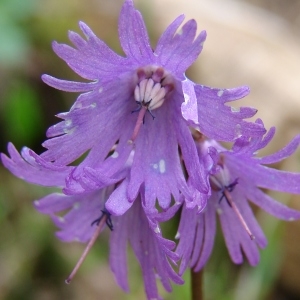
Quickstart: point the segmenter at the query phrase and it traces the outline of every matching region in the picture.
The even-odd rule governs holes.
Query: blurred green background
[[[46,129],[58,121],[54,115],[69,109],[77,94],[62,93],[47,86],[41,81],[40,76],[45,73],[64,79],[80,80],[52,51],[51,44],[52,40],[68,43],[67,30],[78,31],[78,21],[83,20],[104,40],[116,51],[121,53],[117,32],[117,18],[122,4],[122,0],[41,0],[0,0],[0,151],[6,153],[7,142],[12,141],[19,150],[25,145],[40,153],[44,150],[40,145],[45,139]],[[108,232],[102,235],[78,273],[71,285],[65,285],[64,280],[72,269],[83,250],[84,245],[74,243],[64,244],[55,238],[54,233],[56,229],[48,217],[37,213],[32,206],[32,201],[52,192],[48,189],[30,185],[14,177],[0,165],[0,300],[93,299],[145,299],[139,266],[131,253],[129,257],[131,293],[126,295],[117,286],[108,265]],[[258,211],[257,216],[269,240],[269,246],[261,252],[261,262],[257,268],[251,268],[246,264],[237,267],[231,263],[221,234],[218,235],[213,254],[205,271],[205,299],[241,299],[245,300],[262,299],[300,299],[299,281],[300,275],[300,267],[299,222],[288,226]],[[219,13],[231,15],[236,10],[249,13],[251,6],[254,21],[257,14],[263,13],[266,24],[262,23],[260,28],[268,38],[272,34],[270,26],[277,26],[283,22],[296,41],[299,37],[300,19],[300,1],[271,0],[251,1],[223,1],[222,12],[218,11],[218,1],[198,1],[203,3],[202,11],[207,9],[207,17],[211,22],[207,29],[208,34],[220,25],[220,19],[214,21]],[[193,67],[188,73],[195,81],[213,85],[219,81],[229,85],[247,84],[249,79],[253,91],[264,91],[256,100],[258,105],[268,94],[274,92],[267,85],[275,86],[275,83],[256,82],[258,69],[262,66],[257,62],[257,69],[244,71],[248,75],[231,74],[227,66],[221,63],[228,58],[223,56],[222,45],[216,45],[218,59],[225,70],[206,69],[205,64],[212,64],[217,59],[207,52],[203,52],[204,66],[199,68]],[[143,13],[154,45],[162,30],[159,19],[171,16],[170,1],[157,1],[141,0],[135,2]],[[273,145],[275,150],[283,146],[292,135],[299,131],[299,105],[293,104],[293,110],[297,111],[297,117],[290,115],[285,118],[279,116],[279,111],[270,111],[273,118],[270,122],[281,127],[285,134],[278,139],[279,143]],[[170,295],[163,294],[166,299],[190,299],[189,273],[185,274],[186,285],[174,287],[174,292]],[[176,0],[171,7],[196,18],[197,12],[189,9],[187,4],[198,5],[196,1]],[[299,197],[275,196],[300,208]],[[299,154],[287,166],[299,171]],[[228,22],[229,36],[235,36],[235,26]],[[234,52],[239,41],[237,37],[231,51],[235,58],[240,54]],[[246,64],[260,54],[257,49],[248,58]],[[282,60],[276,60],[281,78],[282,78]],[[238,68],[246,70],[241,63]],[[279,23],[272,24],[277,17]],[[298,84],[300,72],[298,67]],[[240,3],[248,5],[244,7]]]

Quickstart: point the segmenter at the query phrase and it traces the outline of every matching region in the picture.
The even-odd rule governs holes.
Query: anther
[[[113,226],[111,218],[111,215],[105,207],[102,211],[101,209],[102,215],[91,223],[91,227],[92,226],[95,224],[97,224],[98,227],[100,222],[105,215],[106,218],[106,224],[112,232],[113,230]]]
[[[75,275],[80,267],[84,261],[87,255],[97,239],[104,225],[107,221],[108,215],[104,213],[97,224],[97,227],[92,237],[86,247],[84,251],[74,268],[69,276],[65,281],[66,284],[70,284]]]
[[[150,110],[156,109],[162,105],[165,99],[167,92],[166,88],[162,87],[160,83],[155,83],[153,79],[149,78],[150,79],[144,79],[135,87],[134,94],[135,101],[141,103],[141,105],[145,106]],[[172,87],[168,87],[168,89],[170,88]]]
[[[136,73],[137,79],[137,83],[134,90],[134,99],[138,105],[138,108],[131,112],[139,112],[137,120],[134,129],[133,133],[130,140],[128,140],[128,144],[133,144],[139,132],[144,121],[146,111],[148,111],[154,120],[155,117],[151,111],[162,106],[166,98],[167,94],[171,92],[174,88],[174,80],[172,76],[166,72],[162,67],[152,66],[144,66],[146,67],[137,69]]]

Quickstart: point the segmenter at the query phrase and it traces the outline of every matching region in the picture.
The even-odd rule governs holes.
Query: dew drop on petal
[[[116,151],[110,156],[113,158],[117,158],[119,155],[120,154]]]
[[[183,33],[183,32],[182,28],[180,28],[177,33],[178,35],[182,35]]]
[[[64,128],[63,131],[65,134],[72,134],[75,130],[75,128],[70,129]]]
[[[158,169],[158,164],[153,164],[153,168],[156,169]]]
[[[231,112],[236,113],[240,112],[240,108],[238,107],[239,108],[231,107]]]
[[[72,120],[69,120],[69,119],[65,121],[65,126],[70,126],[72,124]]]
[[[177,241],[180,237],[180,232],[177,232],[175,236],[175,238]]]
[[[165,173],[166,169],[166,167],[165,160],[161,159],[159,162],[159,170],[161,174]]]
[[[184,93],[184,98],[186,103],[188,103],[190,100],[190,96],[188,94]]]
[[[62,216],[58,217],[59,222],[64,223],[65,221],[64,217],[60,217]]]
[[[161,232],[159,227],[157,226],[154,230],[155,233],[158,234]]]
[[[217,96],[220,97],[223,95],[224,91],[225,90],[220,90],[217,92]]]
[[[242,129],[240,124],[237,124],[235,127],[235,138],[240,138],[242,135]]]
[[[80,207],[80,203],[78,202],[77,202],[73,204],[73,208],[76,209],[78,209]]]
[[[224,211],[220,208],[216,208],[218,209],[216,211],[218,215],[221,215],[223,212]]]

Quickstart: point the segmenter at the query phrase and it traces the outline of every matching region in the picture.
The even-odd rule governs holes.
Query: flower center
[[[158,108],[164,103],[166,95],[174,89],[174,82],[172,76],[165,71],[162,67],[149,66],[137,70],[138,83],[137,84],[134,91],[134,99],[139,105],[144,106],[150,111]]]
[[[145,113],[148,111],[154,119],[155,117],[151,111],[158,108],[163,104],[165,100],[167,95],[174,89],[174,80],[172,76],[168,73],[161,67],[152,66],[148,66],[143,68],[138,69],[136,73],[137,77],[137,83],[134,92],[134,98],[136,102],[139,106],[134,112],[138,111],[139,112],[135,127],[129,143],[133,143],[137,137],[140,130],[141,126],[144,122]]]

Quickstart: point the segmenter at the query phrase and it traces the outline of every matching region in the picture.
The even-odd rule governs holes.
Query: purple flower
[[[60,230],[56,235],[64,241],[88,242],[86,250],[67,281],[71,280],[78,267],[106,225],[112,230],[110,241],[110,265],[118,283],[124,290],[128,291],[126,256],[126,244],[130,243],[142,269],[146,293],[149,299],[159,298],[156,283],[157,275],[167,291],[171,291],[170,281],[180,284],[182,280],[172,268],[180,254],[183,258],[180,273],[189,263],[198,269],[203,260],[208,259],[213,243],[216,204],[225,211],[221,217],[231,225],[223,226],[230,252],[236,262],[241,262],[240,241],[249,246],[248,257],[251,262],[258,258],[254,242],[244,240],[245,228],[254,233],[259,246],[265,246],[265,239],[249,210],[246,201],[236,201],[235,196],[244,199],[244,191],[254,203],[263,195],[264,204],[259,205],[277,216],[300,217],[297,213],[274,203],[256,187],[268,182],[267,187],[292,192],[296,174],[287,174],[284,187],[278,184],[282,173],[260,166],[268,161],[251,157],[254,152],[270,140],[270,134],[262,141],[261,136],[266,132],[262,123],[244,121],[256,113],[255,109],[246,107],[232,108],[227,103],[245,97],[249,92],[248,86],[231,89],[215,89],[196,84],[186,78],[185,71],[198,58],[206,37],[204,30],[196,37],[196,21],[190,20],[179,29],[185,17],[180,15],[164,32],[153,51],[141,14],[135,10],[132,0],[125,0],[119,19],[119,36],[125,57],[116,54],[83,23],[78,23],[85,38],[74,32],[69,32],[69,38],[75,47],[53,42],[53,49],[75,72],[89,82],[74,82],[57,79],[48,75],[42,77],[45,83],[60,90],[81,93],[69,111],[58,115],[63,121],[47,129],[48,140],[42,145],[47,149],[41,156],[24,147],[20,155],[11,143],[8,148],[9,156],[1,155],[2,163],[15,175],[31,183],[62,188],[63,194],[50,194],[34,204],[40,212],[49,214]],[[176,244],[162,237],[159,224],[170,219],[185,200],[179,231],[181,238],[176,254],[172,251]],[[233,151],[226,151],[215,142],[210,142],[222,153],[218,155],[212,146],[208,153],[195,143],[191,129],[199,129],[203,135],[218,141],[235,141]],[[84,160],[77,166],[69,165],[86,154]],[[209,195],[210,199],[205,212],[199,215],[195,213],[204,209]],[[238,240],[231,236],[232,229],[239,233]],[[248,165],[248,172],[240,169],[246,161]],[[267,175],[271,174],[275,180],[263,178],[263,172]],[[234,207],[237,213],[231,218],[225,217],[231,215]],[[240,223],[231,223],[236,217],[240,217]],[[62,217],[57,215],[65,210],[69,211]],[[295,146],[288,146],[285,152],[289,152]]]
[[[300,195],[300,174],[282,171],[267,167],[266,165],[278,162],[291,155],[297,148],[300,142],[300,135],[294,138],[286,147],[274,154],[263,157],[255,157],[257,151],[265,147],[271,141],[276,129],[272,128],[264,137],[247,138],[243,136],[237,139],[229,152],[214,140],[209,140],[198,143],[199,155],[203,155],[208,149],[210,158],[217,163],[216,169],[211,172],[210,179],[212,190],[212,194],[203,212],[198,214],[196,210],[183,207],[178,234],[180,240],[176,251],[182,258],[179,274],[182,274],[188,265],[198,272],[205,265],[212,251],[216,229],[216,216],[218,215],[226,244],[231,258],[234,263],[239,264],[243,262],[243,252],[251,265],[256,265],[259,261],[259,254],[258,247],[265,248],[267,241],[250,207],[248,200],[277,218],[290,221],[300,218],[300,212],[289,208],[275,200],[259,188],[263,188]],[[256,123],[263,124],[259,119]],[[217,149],[218,153],[213,150]]]
[[[111,186],[107,188],[87,194],[83,197],[82,195],[77,195],[69,196],[57,193],[51,194],[35,202],[35,207],[42,213],[50,215],[54,222],[61,230],[56,234],[62,241],[75,241],[86,242],[92,239],[96,231],[97,235],[106,227],[97,228],[96,223],[101,222],[101,211],[107,216],[106,221],[107,225],[112,229],[110,236],[110,267],[115,276],[117,282],[125,291],[129,291],[127,268],[127,244],[130,243],[137,258],[141,266],[144,282],[146,294],[148,299],[161,299],[158,294],[156,283],[156,278],[158,277],[167,291],[171,292],[172,288],[169,280],[181,285],[184,281],[177,275],[170,264],[170,262],[174,264],[178,260],[178,256],[171,250],[176,247],[174,242],[163,238],[161,232],[158,222],[147,217],[142,207],[140,199],[137,199],[132,207],[122,216],[110,216],[105,209],[105,202],[115,187]],[[67,209],[68,211],[63,217],[60,212],[65,212]]]
[[[89,192],[125,179],[123,169],[130,155],[134,151],[130,173],[126,175],[126,191],[121,199],[111,199],[109,209],[112,214],[119,215],[125,213],[139,194],[143,192],[144,205],[147,211],[156,211],[155,205],[156,200],[164,211],[170,207],[172,196],[178,203],[183,193],[191,208],[197,206],[199,210],[203,209],[210,191],[207,174],[197,156],[197,151],[189,127],[197,127],[205,135],[217,140],[232,141],[241,135],[248,136],[258,136],[266,131],[260,124],[244,121],[256,113],[255,109],[244,107],[232,108],[225,103],[245,97],[249,92],[248,86],[231,89],[215,89],[196,84],[186,78],[185,71],[196,59],[201,51],[207,34],[203,31],[196,37],[196,20],[187,21],[179,30],[184,18],[183,14],[173,21],[160,38],[155,49],[152,49],[141,14],[135,10],[132,0],[125,0],[119,19],[119,38],[126,57],[116,54],[102,41],[98,39],[88,26],[80,21],[79,25],[85,38],[74,32],[69,32],[69,37],[75,48],[63,44],[53,43],[53,49],[74,71],[89,82],[73,82],[57,79],[45,74],[42,78],[47,84],[61,90],[82,93],[69,111],[58,115],[63,121],[49,128],[47,132],[49,139],[42,144],[47,150],[39,157],[34,154],[33,159],[46,168],[64,168],[84,154],[89,153],[82,163],[75,168],[69,168],[63,192],[70,195]],[[13,157],[10,163],[7,159],[4,165],[20,178],[25,171],[16,172],[13,168]],[[188,174],[189,184],[187,184],[182,167],[182,161]],[[113,207],[123,207],[116,211]]]
[[[89,250],[93,245],[99,235],[105,227],[105,222],[112,231],[110,239],[110,265],[118,283],[125,291],[129,291],[127,276],[127,265],[126,261],[127,243],[130,243],[141,266],[144,280],[145,289],[148,299],[160,299],[156,285],[156,278],[158,277],[167,291],[171,291],[170,279],[179,285],[184,282],[174,271],[170,262],[175,265],[180,257],[172,251],[175,247],[175,243],[162,237],[159,223],[171,219],[179,208],[182,201],[177,203],[163,213],[153,214],[143,206],[144,200],[139,197],[130,207],[126,207],[126,212],[121,215],[113,216],[107,210],[106,205],[113,196],[117,199],[124,197],[128,181],[127,176],[130,166],[130,159],[123,171],[126,178],[118,183],[94,191],[76,195],[67,195],[60,193],[53,193],[33,203],[38,211],[49,215],[60,230],[56,235],[61,240],[67,242],[76,241],[88,243],[86,250],[73,271],[67,280],[68,284],[74,276]],[[75,167],[59,167],[45,161],[28,148],[22,148],[22,157],[11,143],[8,148],[11,159],[2,153],[2,162],[14,173],[32,183],[48,186],[63,187],[67,173],[72,172]],[[116,211],[125,210],[122,203],[120,207],[115,207]],[[61,215],[62,211],[65,215]]]

